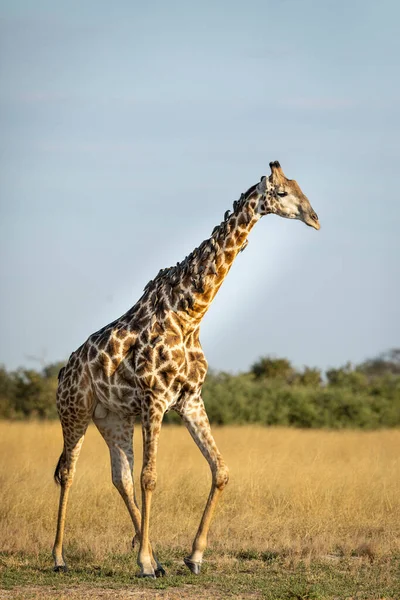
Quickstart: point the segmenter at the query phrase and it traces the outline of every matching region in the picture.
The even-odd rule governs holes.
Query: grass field
[[[151,534],[154,545],[169,575],[160,581],[137,580],[136,554],[131,549],[132,528],[125,506],[111,483],[108,449],[95,428],[88,431],[79,462],[68,508],[65,553],[71,572],[65,574],[53,574],[51,556],[59,491],[51,480],[54,467],[63,446],[59,423],[0,423],[0,482],[1,598],[200,598],[269,598],[273,599],[400,598],[400,432],[395,430],[374,432],[343,432],[245,427],[215,428],[215,438],[231,471],[231,478],[212,525],[203,572],[197,579],[182,564],[182,558],[190,548],[208,493],[210,482],[208,466],[184,428],[165,426],[161,435],[158,465],[158,482],[152,509]],[[140,471],[140,430],[138,426],[135,445],[137,458],[136,473]]]

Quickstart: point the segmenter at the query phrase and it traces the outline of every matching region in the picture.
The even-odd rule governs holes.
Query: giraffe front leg
[[[159,436],[160,432],[163,413],[157,410],[150,404],[142,409],[143,458],[143,465],[141,475],[142,503],[142,515],[140,547],[138,557],[138,564],[141,569],[140,577],[150,577],[155,578],[157,574],[152,561],[152,552],[149,540],[149,531],[150,515],[152,495],[155,489],[157,477],[156,468],[156,460]],[[157,565],[163,570],[161,565]]]
[[[191,435],[209,464],[212,472],[212,485],[205,509],[202,516],[199,527],[194,540],[192,548],[192,553],[183,560],[193,574],[200,574],[203,555],[207,545],[207,536],[214,511],[222,491],[227,484],[229,479],[229,472],[218,449],[211,432],[210,426],[202,399],[200,404],[194,408],[190,407],[190,403],[185,408],[181,415]]]

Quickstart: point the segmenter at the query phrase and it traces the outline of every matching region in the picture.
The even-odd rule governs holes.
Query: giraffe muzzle
[[[320,225],[317,214],[313,212],[310,213],[308,213],[304,214],[303,218],[303,222],[307,225],[317,230],[319,230],[320,229]]]

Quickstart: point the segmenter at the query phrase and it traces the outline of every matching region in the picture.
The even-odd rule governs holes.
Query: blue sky
[[[0,0],[0,199],[1,306],[0,317],[0,362],[11,368],[21,365],[37,366],[31,355],[48,362],[65,359],[88,335],[126,311],[140,296],[144,285],[162,268],[178,262],[208,235],[237,197],[267,172],[270,160],[279,160],[287,176],[297,180],[319,215],[322,228],[318,233],[300,223],[267,216],[251,233],[247,250],[240,255],[203,322],[201,340],[212,368],[243,371],[262,354],[286,356],[296,364],[325,367],[359,361],[400,344],[399,307],[399,199],[397,176],[400,153],[400,82],[400,6],[395,0],[376,2],[369,0],[298,0],[190,3],[181,1],[137,3],[129,1],[39,2]]]

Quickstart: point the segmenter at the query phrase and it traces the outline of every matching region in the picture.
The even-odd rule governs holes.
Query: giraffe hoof
[[[166,576],[166,572],[164,568],[160,565],[155,570],[155,575],[157,578],[164,577]]]
[[[201,563],[195,562],[193,561],[189,558],[184,558],[184,562],[185,564],[193,574],[198,575],[200,574],[201,567]]]
[[[56,565],[53,569],[54,572],[62,572],[66,573],[68,570],[68,569],[67,565]]]
[[[156,579],[156,577],[155,573],[152,574],[142,573],[138,576],[141,578],[149,578]]]

